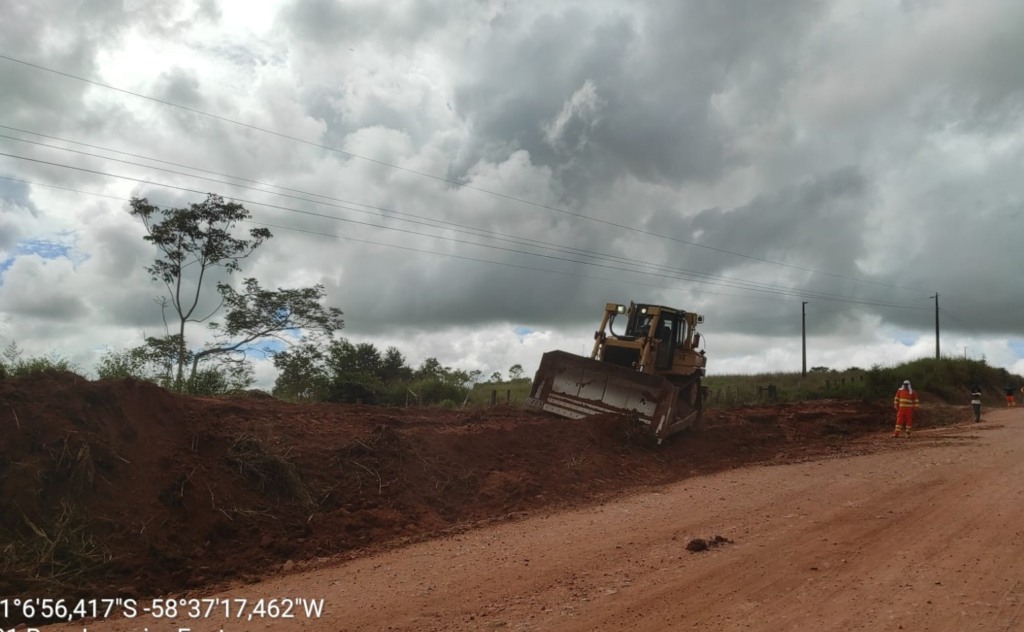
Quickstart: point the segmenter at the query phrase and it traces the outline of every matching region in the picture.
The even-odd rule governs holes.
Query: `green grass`
[[[857,369],[852,369],[840,372],[809,372],[805,378],[799,373],[768,373],[745,375],[714,375],[706,377],[702,382],[709,390],[708,408],[724,407],[774,401],[785,402],[830,398],[859,399],[866,396],[866,386],[869,382],[868,371]],[[774,399],[771,391],[769,387],[774,387]]]
[[[710,390],[709,407],[751,404],[770,401],[767,387],[775,384],[778,402],[800,401],[829,398],[867,400],[892,397],[904,379],[909,379],[916,389],[926,394],[934,401],[951,404],[965,404],[969,402],[969,391],[974,384],[980,385],[988,402],[1002,402],[1004,388],[1008,386],[1019,388],[1024,382],[1023,377],[1009,373],[1006,369],[989,366],[984,360],[972,360],[956,357],[945,357],[940,359],[928,358],[892,365],[876,365],[868,369],[853,368],[844,371],[820,370],[809,372],[805,377],[798,373],[770,373],[754,375],[713,375],[705,378],[704,383]]]
[[[1007,386],[1019,387],[1024,384],[1024,378],[997,367],[989,366],[984,360],[972,360],[956,357],[946,357],[940,359],[928,358],[895,365],[876,365],[867,369],[853,368],[842,371],[817,368],[807,374],[778,372],[744,375],[709,375],[702,382],[709,388],[708,409],[777,402],[781,403],[824,399],[873,400],[891,398],[904,379],[908,379],[931,401],[959,405],[968,403],[970,388],[979,383],[989,405],[1003,402],[1003,389]],[[522,405],[531,392],[531,379],[522,379],[509,382],[476,384],[466,400],[469,406],[486,406],[496,404]],[[771,398],[769,386],[775,386],[775,400]]]
[[[525,377],[520,379],[507,382],[491,382],[474,385],[469,395],[467,406],[489,406],[493,404],[504,404],[520,406],[524,404],[526,399],[530,394],[533,380]]]

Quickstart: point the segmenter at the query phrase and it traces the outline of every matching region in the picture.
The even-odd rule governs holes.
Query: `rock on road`
[[[999,631],[1024,629],[1024,409],[987,411],[984,422],[918,431],[911,440],[870,437],[877,451],[865,455],[775,466],[752,466],[637,493],[596,506],[521,519],[263,581],[215,595],[221,598],[324,598],[323,617],[234,622],[225,618],[97,621],[51,628],[107,631],[240,630],[642,630],[859,630]],[[686,550],[690,540],[718,536],[732,541],[699,553]]]

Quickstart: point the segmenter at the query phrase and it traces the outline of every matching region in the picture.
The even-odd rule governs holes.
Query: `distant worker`
[[[1015,389],[1013,387],[1007,386],[1005,390],[1006,397],[1007,407],[1016,407],[1015,393]]]
[[[904,380],[901,388],[897,391],[893,401],[893,407],[897,412],[895,429],[892,437],[899,437],[901,428],[905,428],[905,437],[909,438],[913,420],[913,410],[919,406],[919,400],[918,395],[913,391],[910,380]]]
[[[975,422],[980,422],[981,408],[981,391],[980,386],[976,385],[972,388],[971,397],[971,404],[974,412]]]

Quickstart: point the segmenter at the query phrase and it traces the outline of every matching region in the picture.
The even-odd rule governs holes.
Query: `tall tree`
[[[324,364],[324,353],[317,344],[307,341],[273,355],[273,363],[279,372],[272,393],[278,397],[303,401],[318,401],[325,398],[329,389],[330,378]]]
[[[162,281],[167,289],[167,298],[177,317],[173,344],[176,348],[174,386],[180,390],[183,385],[185,365],[193,359],[186,342],[185,333],[187,323],[206,321],[213,314],[201,315],[196,313],[200,303],[204,282],[214,269],[222,269],[229,274],[240,269],[240,262],[272,236],[267,228],[254,228],[249,231],[249,239],[238,239],[230,233],[238,222],[249,218],[249,214],[241,204],[226,201],[219,196],[210,193],[205,201],[182,208],[162,209],[149,203],[147,198],[132,198],[130,213],[141,219],[148,233],[143,239],[155,245],[162,254],[147,270],[155,280]],[[172,337],[169,326],[167,336]]]
[[[397,380],[407,380],[411,378],[412,374],[412,369],[407,366],[405,358],[401,352],[397,347],[391,346],[386,349],[386,351],[381,363],[381,377],[384,382],[391,382]]]
[[[205,201],[180,208],[161,209],[144,198],[132,198],[130,213],[143,221],[148,234],[143,238],[157,247],[161,254],[147,270],[155,280],[163,282],[167,290],[165,306],[169,304],[176,316],[174,331],[168,326],[165,338],[147,338],[148,348],[167,357],[174,367],[174,387],[179,390],[192,389],[204,362],[216,361],[238,369],[245,361],[245,352],[259,341],[297,329],[328,335],[342,328],[341,310],[320,305],[325,293],[320,284],[311,288],[264,290],[254,278],[245,279],[241,293],[223,281],[216,284],[221,302],[206,313],[199,312],[204,285],[217,270],[229,274],[241,270],[241,263],[273,235],[265,228],[252,228],[246,238],[234,237],[233,232],[238,222],[249,219],[250,214],[243,206],[210,193]],[[208,321],[225,306],[227,310],[223,323],[212,322],[208,325],[217,332],[215,342],[195,351],[187,344],[186,324]]]

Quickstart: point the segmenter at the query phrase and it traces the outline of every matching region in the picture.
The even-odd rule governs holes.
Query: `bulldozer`
[[[631,303],[627,305],[607,303],[599,329],[594,333],[594,345],[590,358],[561,351],[551,351],[543,355],[526,402],[528,407],[573,419],[608,413],[634,414],[647,425],[659,444],[668,436],[692,426],[699,421],[708,390],[700,384],[705,372],[706,359],[697,327],[705,319],[700,314],[663,306]],[[614,328],[617,317],[624,328],[619,334]]]

